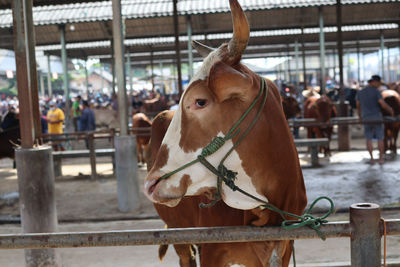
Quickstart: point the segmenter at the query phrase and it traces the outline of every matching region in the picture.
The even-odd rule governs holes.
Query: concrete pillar
[[[136,144],[136,138],[133,134],[128,136],[115,136],[115,154],[116,172],[118,188],[118,197],[119,209],[123,212],[135,212],[139,210],[140,206],[139,188],[138,177],[137,157]]]
[[[320,80],[321,78],[320,85],[321,83],[320,92],[321,94],[325,94],[325,86],[326,88],[325,81],[325,75],[326,77],[325,68],[325,43],[324,28],[324,24],[322,7],[319,7],[319,22],[320,32],[319,36],[320,50]]]
[[[48,90],[48,94],[49,98],[52,98],[53,95],[52,92],[51,73],[51,65],[50,56],[48,53],[47,58],[47,65],[48,69],[47,76]]]
[[[358,204],[354,204],[350,206],[350,221],[352,232],[350,240],[351,240],[351,267],[381,267],[381,244],[380,221],[381,218],[379,205],[368,203],[360,203]]]
[[[66,104],[65,105],[65,127],[67,131],[69,130],[71,126],[70,119],[70,103],[69,98],[70,94],[69,81],[68,70],[67,53],[66,48],[65,29],[65,25],[60,25],[59,29],[60,29],[61,52],[62,63],[63,67],[63,81],[65,97]]]
[[[20,208],[22,233],[47,233],[56,232],[58,227],[57,218],[57,214],[55,202],[55,194],[52,149],[48,147],[43,147],[39,148],[20,148],[15,150],[19,191],[20,197]],[[60,266],[58,263],[59,259],[56,249],[25,249],[25,259],[27,267],[47,266]]]

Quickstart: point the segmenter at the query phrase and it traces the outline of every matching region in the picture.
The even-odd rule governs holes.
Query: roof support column
[[[299,44],[297,38],[295,41],[295,74],[295,81],[296,89],[299,90]]]
[[[303,81],[304,87],[303,85],[303,90],[306,90],[307,88],[307,82],[306,69],[305,46],[304,41],[304,37],[302,39],[302,55],[303,71]],[[302,36],[304,36],[304,28],[302,26],[301,31]]]
[[[291,81],[291,74],[290,59],[290,48],[288,43],[287,48],[287,77],[288,77],[287,79],[287,83],[290,83]]]
[[[111,62],[112,78],[112,93],[114,96],[116,92],[115,89],[115,62],[114,45],[114,40],[111,40]]]
[[[319,36],[320,50],[320,85],[321,83],[320,92],[321,94],[325,94],[325,79],[326,75],[325,70],[325,44],[324,27],[323,12],[322,7],[318,7],[319,15],[319,22],[320,32]]]
[[[154,94],[155,90],[154,77],[154,56],[153,58],[154,53],[153,51],[149,52],[151,53],[150,57],[151,73],[151,77],[152,91]]]
[[[360,47],[359,40],[357,40],[357,77],[359,84],[361,80],[361,72],[360,57]]]
[[[342,31],[342,19],[341,0],[337,0],[336,8],[337,22],[337,42],[339,62],[340,89],[340,95],[339,112],[339,116],[348,116],[348,106],[345,102],[344,93],[343,67],[343,54]],[[338,130],[338,147],[339,151],[348,151],[350,148],[350,141],[349,126],[345,125],[339,125]]]
[[[128,126],[127,98],[126,91],[125,67],[124,50],[124,42],[121,8],[121,0],[112,0],[113,22],[112,20],[114,46],[113,46],[115,57],[115,68],[117,81],[118,95],[118,106],[120,129],[120,135],[115,138],[115,155],[118,198],[119,208],[122,212],[136,212],[140,206],[139,189],[137,174],[136,141],[136,137],[133,135],[129,135]]]
[[[193,76],[193,56],[192,43],[191,45],[192,39],[192,32],[191,17],[189,16],[187,16],[187,26],[188,44],[188,65],[189,77],[189,81]]]
[[[85,74],[86,90],[87,100],[89,100],[89,83],[88,68],[88,60],[86,57],[85,62]]]
[[[128,52],[127,53],[127,70],[130,88],[130,93],[134,92],[133,91],[133,78],[131,64],[131,56],[129,48],[127,48]]]
[[[336,53],[336,49],[333,49],[332,52],[333,57],[332,55],[333,72],[333,79],[336,83],[336,67],[337,69],[336,61],[337,57]]]
[[[42,71],[39,73],[40,77],[40,84],[41,94],[43,98],[45,95],[44,79],[44,73]]]
[[[24,33],[24,26],[22,0],[13,0],[13,24],[14,46],[16,66],[17,89],[18,91],[19,107],[20,113],[19,120],[21,140],[21,144],[22,148],[32,148],[35,140],[34,131],[32,108],[31,92],[28,81],[28,69],[26,55]]]
[[[69,83],[67,55],[66,46],[65,29],[66,29],[65,25],[60,25],[59,29],[60,31],[61,50],[61,54],[63,70],[63,80],[65,96],[65,127],[67,131],[70,129],[70,103],[69,99],[70,93]]]
[[[176,57],[178,77],[178,84],[179,96],[181,96],[183,91],[182,82],[181,63],[181,59],[179,41],[179,35],[178,20],[177,1],[178,0],[173,0],[173,21],[174,25],[175,41]]]
[[[382,30],[381,29],[380,36],[380,48],[381,64],[381,68],[380,73],[381,71],[382,80],[386,81],[385,80],[385,72],[384,55],[384,34]]]
[[[47,57],[47,68],[48,70],[47,75],[48,91],[48,95],[50,99],[53,97],[52,91],[51,74],[51,67],[50,54],[48,54]]]

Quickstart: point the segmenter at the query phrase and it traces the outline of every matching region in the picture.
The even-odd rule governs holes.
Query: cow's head
[[[229,43],[221,45],[218,49],[212,49],[197,42],[193,44],[204,59],[203,65],[192,79],[181,98],[178,108],[164,138],[153,167],[146,178],[144,188],[145,193],[150,200],[170,206],[176,206],[184,195],[212,194],[217,189],[217,178],[201,164],[197,163],[178,172],[166,179],[160,180],[160,177],[197,158],[203,148],[216,136],[221,136],[225,135],[248,107],[259,92],[260,78],[240,63],[241,56],[247,45],[249,37],[249,27],[245,14],[236,0],[230,0],[234,31],[233,36]],[[264,199],[262,195],[257,194],[241,164],[243,159],[234,151],[224,163],[228,168],[238,172],[237,185],[243,184],[243,187],[257,196]],[[247,198],[243,200],[239,192],[232,193],[223,188],[222,196],[224,201],[229,205],[237,208],[248,209],[256,207],[259,203]],[[223,147],[206,159],[216,167],[223,157],[232,146],[232,141],[227,141]]]
[[[337,116],[336,111],[336,109],[330,98],[325,95],[322,95],[313,105],[312,107],[315,111],[317,115],[317,119],[318,121],[327,123],[330,121],[331,117],[335,117]]]

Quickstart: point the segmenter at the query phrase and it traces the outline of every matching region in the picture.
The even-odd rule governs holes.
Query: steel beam
[[[381,31],[380,38],[380,50],[381,64],[380,69],[382,80],[386,81],[385,80],[385,72],[384,55],[384,35],[383,31]]]
[[[193,51],[191,41],[192,43],[192,31],[191,16],[187,16],[187,26],[188,44],[188,65],[189,77],[189,81],[193,76]]]
[[[295,41],[295,71],[296,73],[295,78],[295,82],[297,90],[299,90],[299,44],[297,38]]]
[[[181,62],[180,48],[179,41],[179,32],[177,4],[177,0],[172,0],[173,2],[173,18],[174,28],[175,40],[176,60],[177,69],[178,77],[178,86],[179,96],[181,96],[183,92],[182,81]]]
[[[47,66],[48,70],[47,75],[48,91],[48,95],[50,99],[53,97],[52,91],[51,74],[51,65],[50,54],[47,54]]]
[[[61,53],[62,62],[63,70],[63,81],[65,97],[65,127],[67,131],[69,131],[71,126],[70,121],[70,100],[69,102],[70,94],[69,82],[68,65],[67,59],[66,40],[66,35],[65,31],[66,29],[65,25],[60,25],[59,29],[60,31]]]
[[[86,57],[85,62],[85,74],[86,90],[87,100],[89,100],[89,82],[88,67],[87,68],[88,63],[88,59]]]
[[[128,117],[127,106],[126,87],[124,55],[124,45],[123,41],[124,39],[122,27],[121,0],[112,0],[113,18],[113,38],[115,61],[115,68],[117,81],[118,93],[118,108],[120,128],[120,135],[124,136],[128,135]]]
[[[318,12],[319,10],[319,22],[320,32],[319,36],[320,48],[320,85],[321,83],[320,92],[321,94],[325,94],[325,86],[326,88],[325,81],[325,75],[326,77],[325,68],[325,44],[324,25],[323,12],[322,7],[319,7]]]

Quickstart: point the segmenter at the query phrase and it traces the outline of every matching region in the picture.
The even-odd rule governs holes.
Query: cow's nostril
[[[150,186],[148,186],[148,192],[150,196],[155,190],[157,185],[160,181],[161,180],[157,178],[155,179],[150,182]]]

